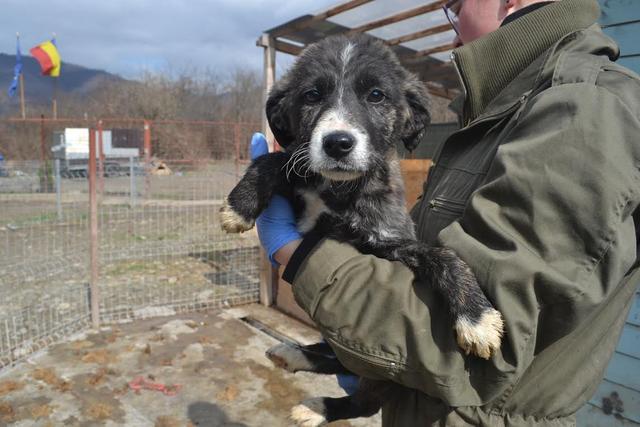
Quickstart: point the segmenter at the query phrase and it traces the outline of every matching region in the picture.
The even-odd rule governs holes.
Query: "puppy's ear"
[[[269,125],[279,145],[285,148],[294,141],[295,137],[291,128],[291,120],[290,116],[291,112],[289,97],[287,95],[287,85],[281,82],[273,87],[269,94],[266,105],[266,114]]]
[[[403,88],[408,107],[405,116],[405,120],[402,131],[402,140],[407,151],[413,151],[421,141],[428,125],[430,124],[431,118],[429,111],[429,96],[425,87],[415,76],[411,75],[407,80]]]

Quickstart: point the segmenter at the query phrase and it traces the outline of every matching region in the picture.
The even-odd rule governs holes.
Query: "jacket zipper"
[[[398,367],[399,363],[388,359],[377,356],[372,356],[368,355],[364,356],[348,348],[342,344],[337,340],[334,339],[333,344],[335,345],[353,357],[362,361],[376,366],[389,368],[395,371]],[[379,361],[383,360],[384,362]]]
[[[439,197],[435,197],[429,201],[429,205],[432,210],[437,211],[445,211],[454,214],[460,214],[464,211],[466,204],[464,203],[450,200],[446,200]]]
[[[454,52],[452,52],[450,56],[453,65],[460,83],[461,87],[462,87],[464,99],[466,100],[467,96],[467,89],[463,79],[458,65],[456,56]]]

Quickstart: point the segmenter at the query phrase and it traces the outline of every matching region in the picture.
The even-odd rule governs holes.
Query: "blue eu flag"
[[[22,72],[22,68],[23,66],[22,62],[20,49],[19,38],[17,38],[16,43],[16,64],[14,68],[14,76],[9,88],[8,93],[9,97],[13,97],[15,95],[18,85],[19,77]]]

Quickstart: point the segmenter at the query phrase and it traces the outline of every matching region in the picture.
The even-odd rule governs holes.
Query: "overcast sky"
[[[262,32],[305,14],[317,13],[346,0],[0,0],[0,52],[15,54],[15,31],[20,32],[23,55],[30,48],[47,39],[55,32],[62,60],[91,68],[102,69],[129,78],[134,78],[146,70],[179,72],[185,70],[213,71],[222,76],[239,67],[261,70],[263,60],[262,49],[255,46],[255,42]],[[336,22],[351,27],[424,4],[427,0],[376,0],[330,19]],[[384,38],[394,37],[445,22],[445,16],[440,10],[371,31],[374,35]],[[418,50],[449,42],[453,37],[452,31],[404,44]],[[292,57],[278,53],[276,62],[279,73],[292,62]]]
[[[0,52],[15,54],[15,31],[20,32],[22,52],[28,54],[28,49],[51,37],[51,33],[56,32],[59,50],[63,60],[92,68],[102,69],[130,78],[140,75],[141,71],[149,69],[159,71],[169,68],[175,70],[192,67],[202,70],[209,69],[223,74],[235,67],[262,68],[262,50],[254,45],[261,32],[304,14],[317,12],[335,4],[336,0],[65,0],[2,0],[0,15]],[[277,62],[285,65],[290,62],[283,54]]]

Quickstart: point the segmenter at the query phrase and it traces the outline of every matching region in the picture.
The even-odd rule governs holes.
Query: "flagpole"
[[[21,109],[21,113],[22,119],[26,119],[25,99],[24,96],[24,81],[23,72],[21,71],[19,75],[20,97]],[[19,43],[19,34],[17,31],[16,36]]]
[[[58,82],[57,84],[58,77],[52,77],[53,79],[53,89],[52,110],[52,115],[54,120],[58,119],[57,118],[57,96]],[[53,39],[54,41],[56,37],[56,33],[54,31],[53,35]]]

